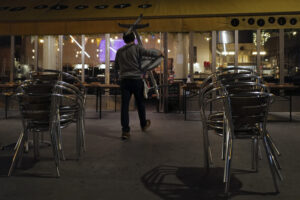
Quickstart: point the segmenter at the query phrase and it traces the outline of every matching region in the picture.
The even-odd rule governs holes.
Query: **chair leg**
[[[222,157],[221,155],[222,160],[225,160],[226,146],[226,125],[223,121],[223,135],[222,150]]]
[[[223,181],[225,182],[225,194],[228,195],[230,186],[230,173],[232,153],[233,144],[232,137],[230,135],[229,131],[226,132],[228,132],[226,138],[226,149],[225,156],[226,154],[225,161],[224,173],[224,177]]]
[[[57,128],[57,132],[56,130],[57,136],[58,150],[59,150],[61,157],[62,160],[66,160],[63,148],[62,141],[62,136],[61,129],[59,124],[58,122]]]
[[[33,134],[33,142],[34,154],[34,158],[35,160],[39,160],[40,159],[39,146],[39,133],[34,131]]]
[[[52,144],[54,159],[56,167],[57,178],[58,177],[60,177],[60,173],[59,169],[60,161],[58,148],[57,139],[56,127],[54,127],[55,125],[54,121],[52,124],[52,128],[50,132],[50,135]]]
[[[78,158],[79,159],[81,155],[81,148],[82,146],[81,137],[82,139],[81,134],[81,129],[80,120],[77,120],[76,125],[76,151]]]
[[[252,140],[252,169],[256,171],[257,173],[258,169],[258,154],[259,150],[258,139],[259,138],[255,137]]]
[[[11,175],[15,167],[16,162],[19,156],[19,152],[22,151],[23,151],[24,147],[24,134],[22,131],[21,133],[16,144],[15,148],[15,152],[13,156],[12,162],[8,173],[8,176],[12,176]]]
[[[82,131],[82,144],[83,142],[82,147],[84,152],[86,152],[86,147],[85,132],[85,124],[84,115],[81,120],[81,124],[82,128],[81,127]]]
[[[275,172],[275,165],[273,161],[272,156],[270,149],[270,147],[268,145],[266,136],[263,136],[263,142],[265,149],[269,165],[270,169],[274,184],[275,190],[278,193],[279,192],[278,185]]]
[[[204,167],[208,172],[210,167],[210,162],[209,147],[208,133],[207,128],[203,127],[203,142],[204,152],[203,150],[204,154]],[[204,123],[203,126],[206,126]]]
[[[281,154],[277,147],[273,141],[269,133],[267,132],[266,131],[266,135],[271,148],[272,148],[273,152],[274,150],[279,157]]]

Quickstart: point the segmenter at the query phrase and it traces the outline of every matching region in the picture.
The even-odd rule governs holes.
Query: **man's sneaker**
[[[122,132],[122,134],[121,138],[124,140],[129,139],[130,135],[130,132]]]
[[[146,131],[150,126],[151,125],[151,121],[150,120],[146,120],[146,124],[143,128],[142,126],[142,131]]]

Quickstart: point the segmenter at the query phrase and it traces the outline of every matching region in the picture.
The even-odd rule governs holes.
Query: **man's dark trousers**
[[[140,121],[140,126],[143,127],[146,125],[146,116],[144,98],[143,92],[144,88],[144,84],[142,80],[143,79],[122,79],[121,82],[121,94],[122,98],[121,107],[121,119],[122,131],[124,132],[128,132],[130,131],[129,122],[129,105],[130,99],[132,94],[134,94],[135,99],[139,117]]]

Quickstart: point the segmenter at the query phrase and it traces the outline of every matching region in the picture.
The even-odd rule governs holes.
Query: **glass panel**
[[[34,44],[34,36],[16,36],[15,39],[15,53],[16,57],[15,64],[15,81],[21,81],[29,77],[29,72],[34,70],[35,53]]]
[[[11,64],[10,57],[10,36],[1,36],[0,39],[1,43],[0,41],[0,80],[3,84],[5,82],[9,82],[10,74],[10,68]]]
[[[261,50],[260,54],[261,58],[261,64],[263,71],[263,76],[265,81],[270,82],[279,82],[279,31],[277,30],[261,30]]]
[[[216,66],[217,70],[219,67],[233,67],[234,65],[234,57],[235,53],[234,42],[235,42],[234,35],[234,31],[218,31],[217,34],[217,38],[216,57]]]
[[[194,36],[194,48],[193,46],[194,52],[194,80],[201,79],[205,79],[208,75],[212,73],[211,65],[212,61],[212,51],[211,40],[212,36],[211,32],[206,32],[208,33],[195,33]]]
[[[46,36],[39,36],[38,41],[38,68],[42,69],[46,69],[59,70],[58,68],[59,58],[59,51],[60,51],[58,47],[58,36],[44,35]]]
[[[81,48],[82,44],[81,43],[81,39],[82,41],[81,35],[65,35],[63,41],[63,58],[62,63],[63,67],[63,71],[71,73],[76,76],[81,80],[82,67],[81,54],[82,53]],[[88,71],[88,64],[86,64],[85,67],[85,79],[87,79]],[[85,63],[89,63],[89,59],[88,58],[89,54],[86,54],[85,59]]]
[[[290,30],[285,30],[285,42],[284,40],[285,47],[284,51],[285,67],[287,77],[285,78],[285,82],[290,82],[299,83],[300,81],[300,50],[299,52],[300,46],[300,34],[299,29],[288,29]]]
[[[256,30],[245,30],[241,31],[238,31],[238,36],[239,40],[238,45],[238,67],[242,67],[254,69],[255,71],[256,67],[257,60],[256,57],[256,34]]]
[[[189,62],[189,57],[188,59],[189,51],[189,34],[187,33],[168,33],[168,64],[169,72],[171,72],[173,77],[178,80],[186,79],[189,72],[188,64]]]

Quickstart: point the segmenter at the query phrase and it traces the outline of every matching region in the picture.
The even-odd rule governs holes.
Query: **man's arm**
[[[140,55],[148,57],[159,57],[163,56],[162,52],[156,49],[146,49],[139,45],[138,45],[139,47]]]

